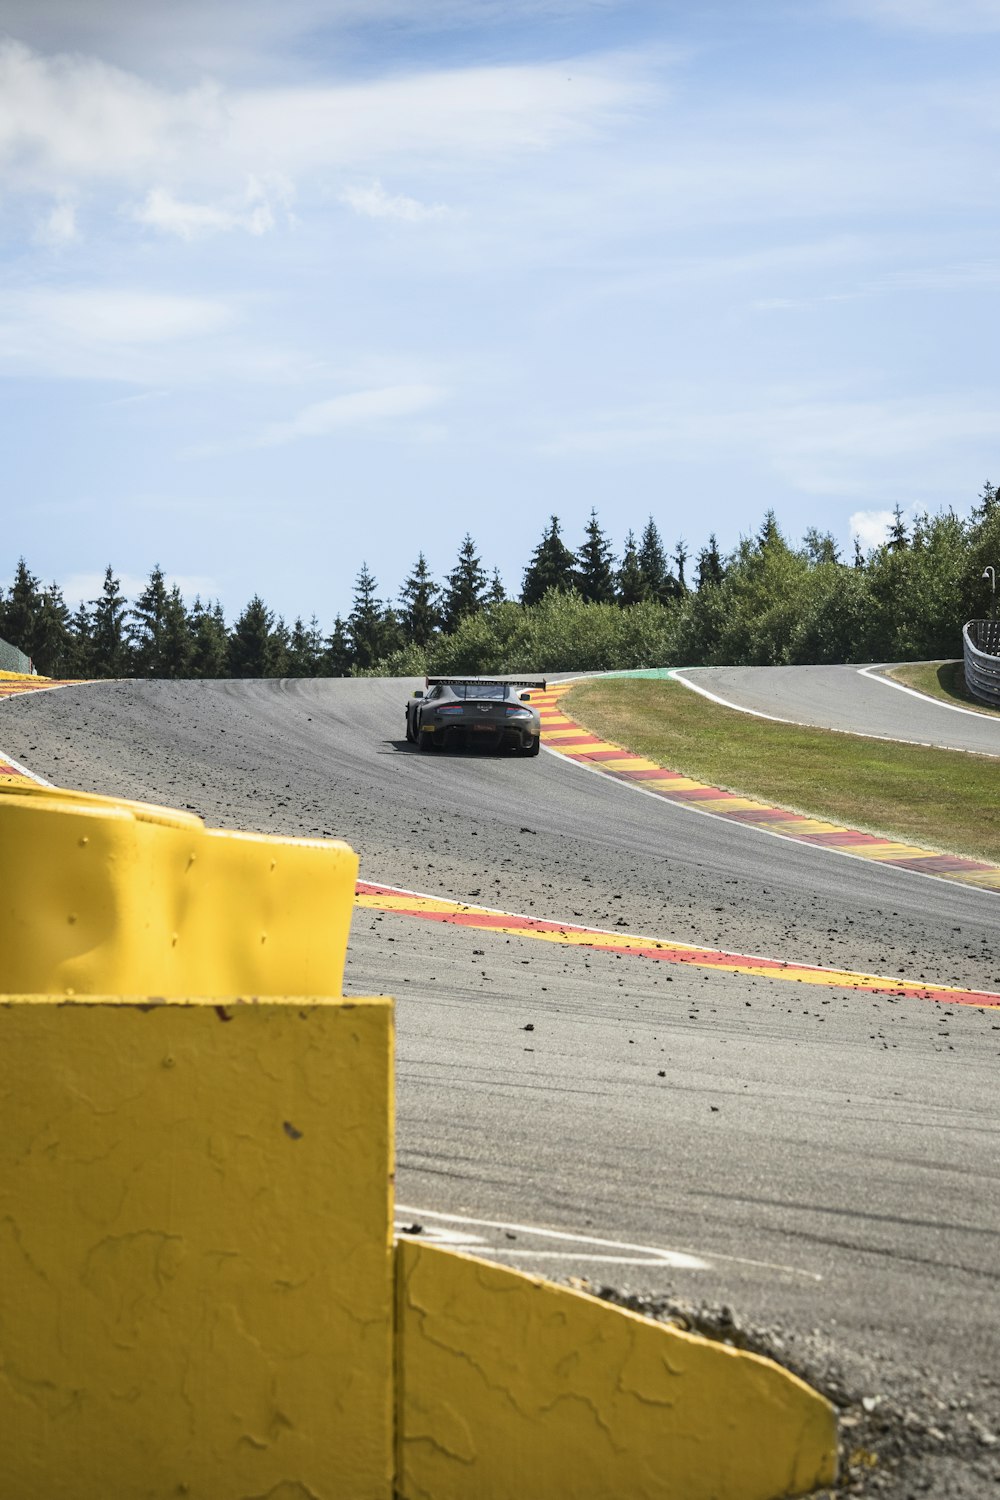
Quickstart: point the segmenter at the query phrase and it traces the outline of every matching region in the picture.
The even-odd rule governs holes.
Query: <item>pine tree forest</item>
[[[37,672],[54,677],[220,678],[225,677],[409,676],[431,673],[619,669],[659,665],[755,665],[940,659],[960,655],[962,623],[988,614],[992,603],[984,568],[1000,564],[1000,492],[988,482],[966,519],[949,510],[906,519],[898,506],[884,544],[844,559],[833,537],[811,528],[798,546],[784,536],[772,512],[726,556],[714,536],[694,554],[680,537],[669,550],[653,517],[627,533],[619,556],[593,510],[575,552],[564,538],[558,516],[551,515],[524,569],[520,593],[511,599],[497,569],[489,570],[469,533],[461,541],[454,566],[438,583],[421,551],[394,596],[385,594],[366,560],[356,575],[350,611],[324,627],[315,614],[286,623],[257,593],[230,623],[217,600],[186,600],[156,564],[139,596],[130,601],[110,565],[97,597],[70,610],[58,582],[43,583],[20,558],[9,589],[0,590],[0,636],[32,658]]]

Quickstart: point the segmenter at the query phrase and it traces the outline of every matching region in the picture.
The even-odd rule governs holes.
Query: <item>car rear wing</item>
[[[447,686],[468,686],[501,685],[545,691],[547,686],[546,680],[540,677],[532,678],[519,678],[502,676],[494,677],[452,677],[426,676],[425,687],[438,685]]]

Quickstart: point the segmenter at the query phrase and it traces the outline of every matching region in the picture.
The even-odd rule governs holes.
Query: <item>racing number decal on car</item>
[[[509,749],[522,756],[535,756],[539,753],[541,725],[538,709],[531,703],[531,691],[544,692],[547,684],[543,678],[463,678],[427,677],[424,690],[417,690],[406,703],[406,739],[423,750],[445,747],[455,742],[489,744],[498,751]]]

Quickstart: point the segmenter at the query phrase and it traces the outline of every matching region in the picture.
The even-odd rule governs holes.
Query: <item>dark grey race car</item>
[[[448,745],[458,738],[467,745],[476,744],[499,751],[507,747],[524,756],[536,756],[540,748],[540,715],[530,704],[530,689],[545,691],[545,679],[471,678],[449,678],[427,677],[424,691],[417,690],[406,704],[406,738],[424,750]]]

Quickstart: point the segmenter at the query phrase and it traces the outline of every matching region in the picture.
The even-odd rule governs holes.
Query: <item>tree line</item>
[[[578,550],[566,545],[558,517],[552,515],[526,567],[518,598],[509,598],[498,571],[487,572],[468,533],[442,583],[435,582],[422,551],[393,600],[384,599],[366,562],[356,576],[350,611],[324,632],[316,616],[289,625],[256,594],[230,626],[218,600],[187,602],[157,564],[132,603],[109,565],[99,595],[71,612],[57,583],[43,585],[20,558],[9,590],[0,592],[0,636],[30,655],[39,671],[49,676],[190,678],[331,676],[629,668],[651,665],[754,665],[941,658],[959,654],[962,622],[986,613],[992,601],[983,568],[1000,565],[1000,491],[987,482],[966,519],[951,509],[906,520],[898,506],[885,543],[844,560],[832,535],[811,528],[797,547],[783,535],[773,512],[729,554],[721,554],[714,534],[693,558],[682,538],[669,554],[652,516],[637,538],[630,530],[619,559],[593,510]]]

